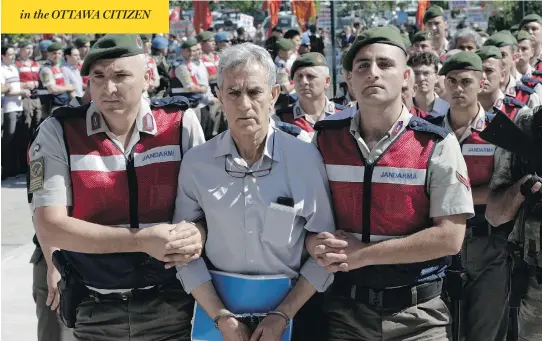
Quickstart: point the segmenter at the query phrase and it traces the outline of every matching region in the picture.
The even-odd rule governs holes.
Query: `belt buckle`
[[[372,290],[374,289],[369,289],[369,304],[376,307],[381,308],[383,308],[383,297],[384,291],[382,290],[378,291]]]

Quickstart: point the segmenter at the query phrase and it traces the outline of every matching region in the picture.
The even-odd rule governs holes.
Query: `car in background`
[[[298,22],[297,17],[290,12],[279,12],[279,16],[278,21],[276,27],[277,27],[283,30],[291,28],[300,28]],[[270,18],[268,15],[263,22],[262,27],[265,33],[266,32],[267,32],[269,28],[270,22]]]

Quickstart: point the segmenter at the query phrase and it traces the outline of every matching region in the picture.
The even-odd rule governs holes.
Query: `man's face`
[[[296,70],[293,81],[294,81],[294,85],[297,96],[307,99],[315,100],[325,96],[325,91],[329,86],[332,78],[324,76],[323,66],[319,67],[306,67]]]
[[[106,116],[115,115],[115,116],[124,115],[128,112],[138,107],[140,102],[143,91],[148,87],[150,78],[150,70],[146,67],[146,63],[143,54],[115,59],[109,59],[99,60],[91,66],[89,77],[90,83],[90,92],[92,100],[96,103],[97,108]]]
[[[237,136],[249,135],[258,137],[265,136],[268,130],[270,112],[274,107],[275,102],[280,92],[279,85],[274,85],[271,89],[268,83],[268,72],[262,65],[256,62],[253,62],[246,65],[236,67],[225,70],[222,83],[217,91],[217,96],[220,101],[222,109],[226,116],[232,135]]]
[[[446,76],[445,87],[446,85],[446,90],[451,108],[467,108],[477,103],[477,97],[483,87],[483,83],[481,80],[480,72],[469,70],[457,70],[455,71],[450,71]]]
[[[215,41],[214,39],[210,39],[210,40],[202,42],[201,46],[202,48],[203,53],[207,54],[214,51],[216,47]]]
[[[31,57],[33,53],[33,46],[31,45],[26,45],[28,46],[21,47],[19,51],[20,57],[25,60]]]
[[[423,65],[412,67],[414,73],[415,79],[415,83],[417,86],[417,91],[425,94],[434,92],[435,85],[438,80],[437,75],[433,66]]]
[[[10,65],[14,63],[16,55],[15,54],[15,50],[12,48],[8,48],[5,54],[5,55],[2,56],[2,59],[5,64]]]
[[[76,66],[81,60],[79,52],[79,50],[75,48],[71,50],[71,56],[67,56],[67,60],[71,65]]]
[[[461,38],[457,38],[456,42],[456,46],[455,48],[463,51],[467,51],[472,52],[476,51],[476,42],[473,40],[467,37],[463,37]]]
[[[372,44],[363,47],[359,50],[354,58],[350,77],[349,86],[351,85],[355,93],[355,97],[361,105],[381,105],[389,103],[398,98],[401,94],[403,81],[408,78],[406,67],[406,57],[403,51],[397,47],[385,44]]]
[[[292,54],[292,50],[279,50],[278,54],[280,59],[287,61],[290,57]]]
[[[293,49],[293,51],[298,51],[299,48],[301,44],[301,37],[298,35],[291,38],[291,40],[294,46]]]
[[[63,56],[63,54],[62,50],[57,50],[59,51],[49,52],[48,53],[48,59],[55,64],[59,63]]]
[[[436,41],[440,40],[445,38],[446,27],[446,23],[443,16],[439,16],[434,18],[427,21],[425,25],[427,29],[431,31],[433,34],[433,40]]]
[[[86,43],[83,47],[78,48],[81,59],[84,59],[86,56],[90,48],[90,43]]]
[[[201,43],[200,45],[199,43],[194,46],[196,48],[195,53],[195,59],[193,60],[197,60],[201,59],[203,53]]]
[[[519,52],[520,54],[520,58],[517,63],[518,66],[524,66],[528,64],[530,64],[530,60],[533,58],[534,54],[534,45],[532,40],[522,40],[522,41],[518,43]]]
[[[542,46],[542,25],[536,22],[532,22],[525,24],[521,29],[528,31],[532,38],[535,43],[535,46],[539,46],[538,47]]]
[[[500,86],[504,79],[505,74],[503,68],[503,61],[493,58],[488,59],[484,60],[482,65],[483,69],[483,73],[482,77],[483,83],[483,88],[481,92],[482,95],[490,95],[500,90]]]
[[[499,48],[501,52],[504,64],[506,75],[507,77],[510,73],[510,71],[513,66],[515,67],[515,63],[513,57],[513,53],[512,46],[504,46]]]
[[[423,40],[425,41],[420,41],[416,42],[413,44],[411,49],[412,51],[417,53],[422,52],[431,52],[434,50],[433,47],[432,42],[429,40]]]

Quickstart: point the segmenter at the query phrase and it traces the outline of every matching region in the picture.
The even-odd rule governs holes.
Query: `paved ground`
[[[32,267],[29,261],[33,248],[31,241],[33,230],[29,208],[26,200],[25,177],[7,179],[1,182],[1,240],[2,244],[1,251],[2,263],[1,272],[1,334],[0,339],[4,341],[37,341],[36,330],[37,320],[35,314],[35,306],[31,295],[32,279]]]

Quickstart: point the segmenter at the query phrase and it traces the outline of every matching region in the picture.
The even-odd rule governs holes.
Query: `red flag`
[[[175,8],[170,8],[170,12],[169,21],[179,21],[180,19],[180,14],[181,8],[179,7],[173,7]]]
[[[212,20],[212,15],[210,10],[208,1],[203,1],[193,0],[193,13],[194,11],[193,23],[196,34],[198,34],[202,28],[206,30],[211,26]]]
[[[316,16],[316,8],[315,4],[313,0],[292,0],[292,8],[297,18],[302,31],[305,31],[310,18]]]
[[[423,20],[425,13],[430,4],[428,0],[418,0],[418,5],[416,18],[416,22],[418,26],[420,31],[423,31],[424,27]]]
[[[278,22],[278,14],[280,10],[280,8],[281,0],[265,0],[262,7],[262,11],[266,11],[267,10],[270,17],[270,23],[267,34],[268,37],[271,36],[271,32],[274,27]]]

